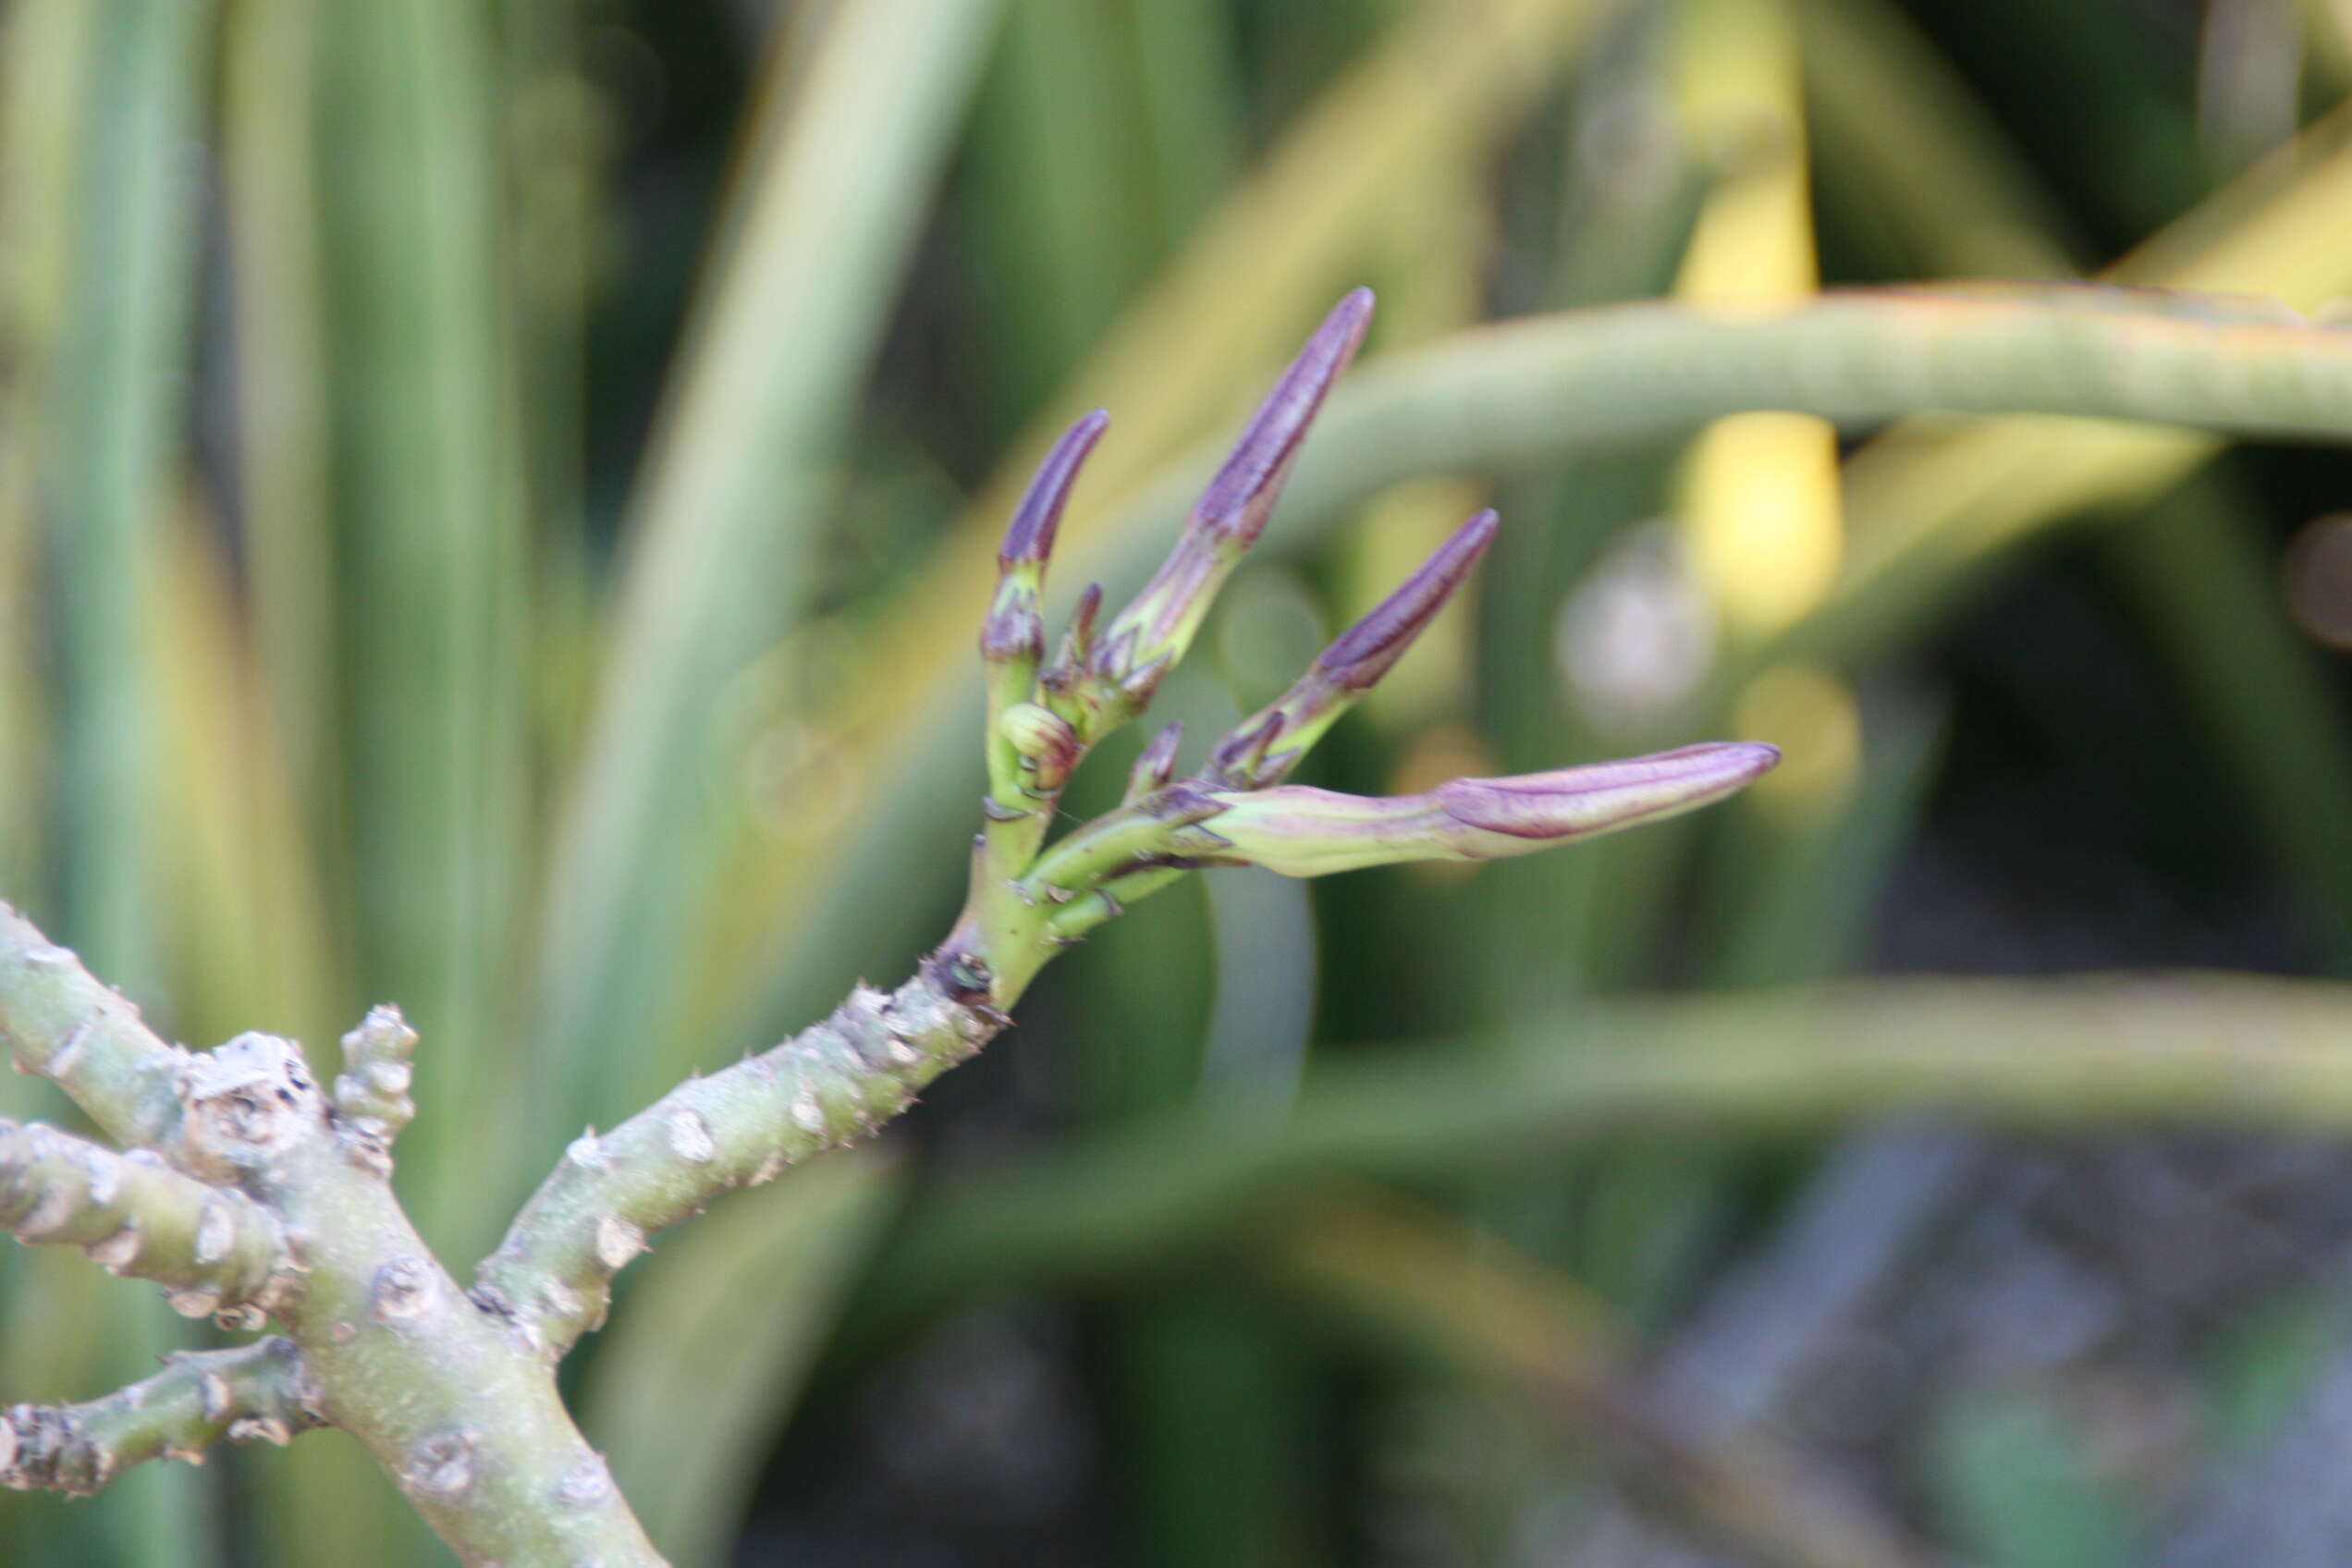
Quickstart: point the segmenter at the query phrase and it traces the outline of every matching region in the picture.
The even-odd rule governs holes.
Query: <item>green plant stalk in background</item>
[[[851,1315],[862,1332],[887,1339],[938,1307],[1082,1280],[1125,1278],[1152,1264],[1194,1257],[1281,1212],[1285,1200],[1341,1174],[1424,1186],[1471,1182],[1562,1149],[1634,1137],[1720,1131],[1751,1140],[1795,1139],[1857,1117],[1927,1109],[2033,1131],[2062,1133],[2148,1123],[2342,1133],[2352,1126],[2352,1064],[2340,1045],[2352,1021],[2352,986],[2223,974],[2154,973],[2050,979],[1882,979],[1694,997],[1631,998],[1580,1004],[1573,1016],[1519,1024],[1503,1036],[1441,1042],[1311,1069],[1296,1115],[1283,1124],[1239,1130],[1196,1105],[945,1192],[910,1217]],[[2260,1043],[2243,1037],[2247,1017],[2264,1020]]]
[[[161,542],[179,505],[178,398],[187,384],[197,214],[186,150],[197,129],[211,6],[190,0],[106,0],[89,8],[70,66],[81,80],[70,138],[59,333],[37,366],[38,481],[61,602],[55,816],[65,849],[62,907],[85,943],[120,983],[153,999],[165,994],[165,937],[155,914],[165,882],[161,733],[164,704],[152,612]],[[203,1495],[181,1478],[151,1493],[125,1522],[159,1563],[199,1560]],[[107,1303],[103,1372],[116,1376],[172,1344],[171,1329],[142,1305]]]
[[[543,1133],[591,1112],[601,1090],[629,1104],[660,1069],[639,1053],[665,1002],[663,977],[679,967],[660,944],[685,940],[684,917],[709,870],[707,841],[691,829],[705,810],[698,722],[725,684],[810,595],[811,537],[850,411],[840,394],[859,382],[879,342],[892,290],[976,71],[996,0],[845,0],[825,21],[795,92],[772,93],[773,112],[790,122],[753,140],[751,169],[640,488],[630,564],[605,655],[606,679],[552,851],[541,962],[541,1060],[566,1060]]]

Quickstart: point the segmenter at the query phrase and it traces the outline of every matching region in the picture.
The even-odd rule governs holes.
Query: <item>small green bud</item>
[[[1038,704],[1023,702],[1008,706],[998,719],[999,732],[1017,754],[1033,788],[1043,794],[1057,791],[1068,778],[1079,757],[1081,746],[1070,723]]]

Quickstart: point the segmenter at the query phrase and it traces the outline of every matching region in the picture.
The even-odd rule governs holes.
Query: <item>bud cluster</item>
[[[988,676],[989,787],[970,905],[949,945],[981,962],[999,1008],[1009,1005],[1053,952],[1193,867],[1252,864],[1297,877],[1413,860],[1478,860],[1525,852],[1688,811],[1733,793],[1778,762],[1770,746],[1718,742],[1624,761],[1516,778],[1454,780],[1416,795],[1370,799],[1284,784],[1302,758],[1347,709],[1388,673],[1460,588],[1491,544],[1499,521],[1491,510],[1471,516],[1401,587],[1324,649],[1290,690],[1215,742],[1197,775],[1178,777],[1179,725],[1162,729],[1135,761],[1121,805],[1047,847],[1045,841],[1065,784],[1090,748],[1146,709],[1165,675],[1186,654],[1223,582],[1264,529],[1316,412],[1361,345],[1371,317],[1371,294],[1359,288],[1338,303],[1277,383],[1191,512],[1170,556],[1135,598],[1104,623],[1100,585],[1088,586],[1049,662],[1038,604],[1055,534],[1080,470],[1109,423],[1099,410],[1080,421],[1047,452],[998,551],[999,584],[981,641]]]

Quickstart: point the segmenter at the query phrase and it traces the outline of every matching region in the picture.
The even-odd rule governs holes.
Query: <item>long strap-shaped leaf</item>
[[[189,326],[195,250],[194,189],[180,166],[196,129],[212,7],[201,0],[92,0],[80,24],[79,47],[60,54],[79,81],[65,138],[76,160],[65,219],[63,300],[54,355],[36,363],[39,481],[57,575],[53,623],[59,657],[57,802],[67,926],[125,982],[152,998],[163,978],[156,897],[164,882],[156,826],[162,774],[148,615],[164,524],[176,499],[176,399],[192,358]],[[129,1513],[94,1525],[104,1555],[138,1553],[159,1566],[198,1561],[204,1500],[184,1476],[157,1478]],[[176,1335],[153,1312],[124,1302],[107,1306],[106,1354],[119,1371],[144,1362]]]
[[[981,62],[997,0],[845,0],[785,88],[770,85],[780,123],[753,127],[755,160],[668,404],[633,513],[629,555],[595,715],[553,854],[541,964],[542,1047],[574,1054],[568,1082],[602,1085],[628,1104],[654,1081],[619,1066],[659,1001],[694,876],[705,719],[722,687],[804,601],[827,471],[866,375],[930,192]]]

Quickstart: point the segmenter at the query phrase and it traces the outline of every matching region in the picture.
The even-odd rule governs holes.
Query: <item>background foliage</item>
[[[1117,419],[1078,496],[1057,582],[1135,574],[1204,457],[1329,300],[1359,281],[1381,291],[1375,359],[1494,318],[1664,294],[1749,310],[1838,283],[2084,276],[2260,295],[2309,312],[2352,289],[2352,12],[2333,0],[15,0],[0,24],[0,886],[189,1041],[261,1026],[326,1043],[374,999],[398,998],[426,1036],[401,1185],[435,1243],[470,1256],[567,1136],[824,1011],[858,974],[892,980],[952,914],[978,773],[970,656],[995,529],[1048,433],[1095,403]],[[2343,458],[2092,422],[1910,420],[1860,443],[1789,414],[1594,453],[1570,425],[1475,439],[1440,374],[1398,370],[1377,419],[1333,421],[1169,709],[1215,725],[1250,709],[1481,499],[1507,519],[1483,586],[1334,740],[1316,781],[1377,791],[1733,733],[1782,743],[1789,765],[1733,808],[1553,858],[1293,883],[1234,872],[1151,903],[1053,973],[1019,1028],[877,1149],[820,1161],[666,1242],[576,1374],[589,1432],[679,1562],[2340,1562],[2351,1345],[2341,1311],[2351,994],[2352,767],[2340,651],[2352,638]],[[203,1470],[152,1466],[90,1504],[0,1499],[0,1559],[25,1565],[426,1562],[436,1550],[339,1433]],[[0,1359],[11,1400],[94,1394],[190,1331],[73,1259],[0,1254]],[[2184,965],[2312,979],[1927,983],[1844,978],[1914,970],[2018,977]],[[2255,1126],[2225,1137],[2129,1131],[2204,1111]],[[1957,1095],[1977,1113],[1931,1124],[1885,1112]],[[57,1114],[29,1081],[0,1085],[0,1114]],[[2175,1046],[2203,1067],[2160,1078],[2132,1063]]]

